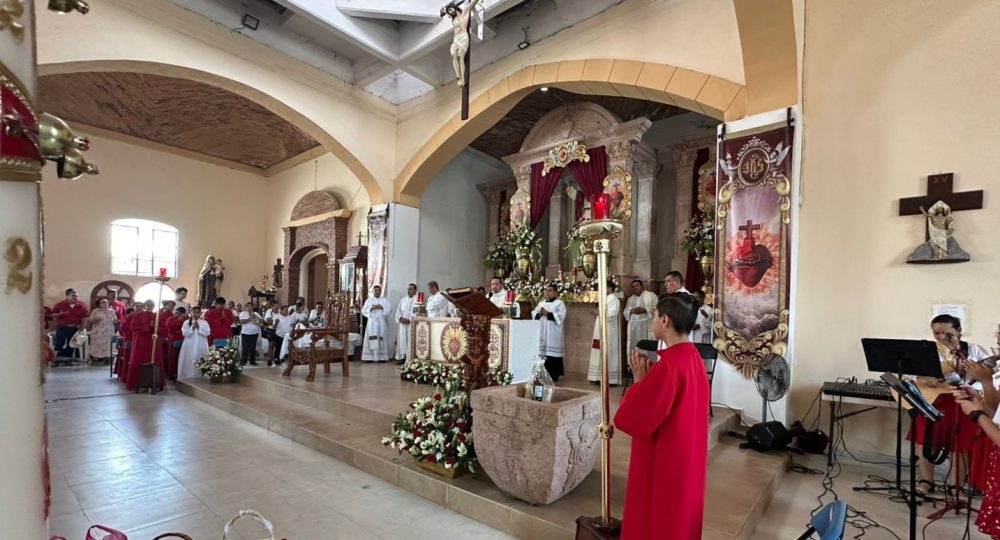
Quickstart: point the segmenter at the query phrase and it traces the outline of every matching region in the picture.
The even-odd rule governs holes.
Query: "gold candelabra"
[[[151,352],[150,364],[155,364],[157,348],[162,349],[159,339],[158,331],[159,329],[160,311],[162,307],[163,286],[170,280],[162,269],[160,275],[154,278],[159,284],[158,300],[154,312],[154,323],[152,339],[153,345]],[[159,382],[154,375],[153,386],[151,393],[155,392]],[[154,370],[154,374],[158,371]]]
[[[596,263],[598,279],[598,316],[600,321],[601,395],[601,421],[599,425],[599,434],[602,446],[602,512],[599,520],[594,519],[593,524],[600,530],[607,533],[617,533],[621,525],[621,521],[611,516],[611,440],[614,434],[614,429],[610,417],[608,334],[608,315],[607,298],[608,266],[611,240],[620,236],[623,230],[623,223],[613,218],[581,222],[578,226],[579,233],[591,243],[597,259]]]

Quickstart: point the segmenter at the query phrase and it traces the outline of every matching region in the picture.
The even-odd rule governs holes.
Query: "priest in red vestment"
[[[222,297],[217,297],[214,302],[213,308],[208,310],[203,317],[210,327],[209,345],[225,347],[228,343],[232,335],[231,327],[235,320],[232,311],[226,308],[226,300]]]
[[[707,468],[709,408],[709,388],[705,366],[697,350],[687,337],[695,324],[698,304],[687,292],[662,295],[653,314],[652,330],[656,338],[665,342],[668,348],[658,351],[658,361],[651,366],[645,353],[634,349],[630,360],[635,382],[623,398],[614,419],[614,426],[632,436],[631,451],[621,536],[622,540],[646,539],[696,540],[701,538]]]
[[[163,361],[162,346],[154,346],[153,337],[154,324],[158,314],[155,303],[150,300],[145,303],[145,310],[135,314],[131,327],[133,334],[133,343],[126,378],[126,387],[130,390],[137,390],[140,370],[142,365],[153,361],[160,365],[162,374]],[[161,376],[159,383],[162,389],[163,381]]]

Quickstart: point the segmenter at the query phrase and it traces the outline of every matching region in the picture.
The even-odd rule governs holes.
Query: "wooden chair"
[[[345,293],[332,293],[327,295],[327,303],[326,314],[327,326],[322,328],[293,329],[289,336],[288,363],[283,376],[290,376],[294,366],[308,364],[310,368],[305,381],[314,382],[317,364],[323,362],[325,374],[331,373],[330,362],[342,362],[342,373],[344,377],[349,376],[349,364],[350,296]],[[296,343],[308,335],[308,346]]]

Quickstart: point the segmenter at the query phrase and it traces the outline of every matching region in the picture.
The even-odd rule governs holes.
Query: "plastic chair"
[[[847,502],[838,500],[828,504],[819,511],[810,521],[809,529],[797,540],[805,540],[811,537],[814,532],[820,534],[820,540],[842,540],[844,534],[847,516]]]
[[[706,370],[710,389],[709,396],[709,407],[710,417],[714,417],[711,405],[712,397],[712,385],[718,357],[718,351],[713,345],[709,344],[695,343],[695,346],[706,365]]]

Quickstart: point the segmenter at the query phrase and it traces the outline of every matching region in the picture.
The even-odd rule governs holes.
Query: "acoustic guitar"
[[[928,403],[933,403],[940,395],[949,394],[954,390],[954,387],[942,381],[938,387],[932,387],[918,381],[912,381]],[[943,345],[938,343],[938,350],[942,359],[941,368],[943,374],[954,372],[955,363],[953,353]],[[890,387],[890,391],[895,401],[901,402],[902,407],[908,410],[913,408],[907,400],[902,400],[896,390]]]

